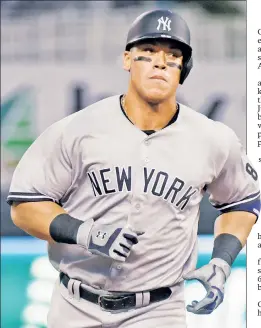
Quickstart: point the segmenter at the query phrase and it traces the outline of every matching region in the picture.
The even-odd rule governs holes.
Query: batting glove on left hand
[[[187,311],[196,314],[209,314],[213,312],[223,301],[224,297],[224,289],[225,283],[231,272],[231,268],[228,263],[223,260],[218,258],[214,258],[206,265],[185,275],[183,278],[186,280],[190,280],[195,279],[202,283],[205,288],[207,292],[206,296],[200,301],[193,301],[191,305],[187,305]]]

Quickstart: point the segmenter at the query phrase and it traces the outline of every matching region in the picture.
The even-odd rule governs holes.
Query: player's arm
[[[215,239],[222,234],[230,234],[235,236],[240,242],[243,248],[245,246],[248,237],[253,227],[256,222],[257,218],[256,214],[248,212],[240,211],[234,211],[232,212],[228,212],[220,215],[215,221],[214,234]]]
[[[248,237],[257,219],[257,215],[249,212],[241,211],[233,211],[222,214],[216,219],[215,223],[214,232],[215,244],[214,251],[212,257],[216,257],[220,256],[231,265],[232,265],[236,257],[241,250],[245,246]],[[229,244],[231,244],[233,254],[231,255],[226,249],[227,246],[229,249]],[[224,254],[219,254],[220,252],[224,252]],[[232,245],[236,245],[233,247]]]
[[[63,132],[65,127],[63,122],[58,122],[51,126],[40,136],[37,139],[26,152],[18,164],[14,172],[7,201],[11,207],[11,217],[15,225],[29,234],[35,237],[52,242],[60,240],[55,240],[55,236],[52,237],[51,224],[55,218],[67,212],[59,205],[64,196],[71,186],[73,177],[72,162],[73,153],[68,150],[66,136]],[[71,234],[71,238],[67,238],[69,243],[74,243],[74,227],[78,226],[83,222],[72,218],[70,225],[66,225],[65,219],[62,225],[70,227]],[[66,239],[66,232],[64,237]]]
[[[245,245],[252,228],[258,219],[260,211],[260,194],[258,176],[256,172],[245,153],[242,146],[234,134],[234,139],[231,146],[232,150],[230,152],[228,159],[219,176],[209,187],[211,194],[210,200],[215,207],[220,210],[221,214],[215,222],[214,235],[214,246],[212,255],[212,259],[218,258],[223,260],[230,266],[232,266],[237,256]]]
[[[137,238],[137,234],[127,227],[101,226],[91,218],[84,220],[85,218],[75,218],[65,211],[61,205],[66,194],[72,186],[72,181],[78,178],[73,176],[74,161],[76,157],[73,152],[74,147],[70,147],[70,142],[71,138],[66,138],[66,130],[63,126],[59,128],[55,125],[38,138],[25,154],[19,163],[14,173],[9,194],[7,200],[11,207],[11,216],[14,224],[31,235],[38,238],[51,242],[81,245],[93,253],[112,258],[116,260],[123,261],[129,256],[132,246],[138,242]]]
[[[205,298],[199,302],[195,301],[190,305],[187,306],[188,311],[198,314],[209,314],[221,304],[223,300],[225,283],[231,272],[231,268],[235,260],[245,244],[253,226],[257,220],[260,212],[260,196],[258,176],[255,170],[246,155],[240,142],[234,133],[230,129],[227,134],[228,148],[226,158],[217,170],[216,176],[208,186],[207,190],[210,194],[210,201],[214,207],[218,209],[221,213],[215,223],[214,238],[214,245],[210,263],[186,275],[184,279],[197,279],[202,283],[206,289],[207,293]]]
[[[66,213],[64,209],[60,206],[54,202],[48,201],[42,202],[27,202],[13,203],[11,207],[11,217],[14,224],[21,229],[31,235],[37,238],[51,242],[55,242],[50,233],[50,226],[55,217],[63,213]]]

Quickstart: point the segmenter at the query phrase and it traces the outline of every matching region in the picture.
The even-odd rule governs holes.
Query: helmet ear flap
[[[193,61],[192,56],[184,63],[182,70],[181,69],[180,82],[181,86],[189,74],[191,69],[192,69],[193,65]]]

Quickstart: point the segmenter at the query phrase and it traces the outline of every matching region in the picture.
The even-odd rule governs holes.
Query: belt
[[[79,289],[80,297],[88,301],[99,305],[103,309],[109,311],[116,311],[130,309],[136,307],[136,293],[129,293],[118,295],[120,294],[114,295],[99,295],[83,289],[80,285]],[[149,304],[165,300],[170,296],[172,292],[168,286],[148,291],[150,295],[150,300]],[[70,277],[64,273],[60,272],[60,280],[67,289]]]

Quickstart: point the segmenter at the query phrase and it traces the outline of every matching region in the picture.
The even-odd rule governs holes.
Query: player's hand
[[[183,276],[184,280],[191,280],[195,279],[202,283],[206,290],[207,294],[202,300],[198,301],[193,301],[191,305],[187,305],[187,311],[196,314],[209,314],[213,312],[223,301],[224,297],[224,291],[225,283],[231,272],[231,267],[224,260],[217,258],[211,260],[208,264]]]
[[[137,233],[133,231],[128,227],[120,228],[113,226],[107,225],[101,226],[93,227],[91,231],[90,241],[88,246],[88,250],[93,254],[97,254],[103,256],[111,258],[118,261],[124,262],[129,255],[133,246],[138,243],[138,235],[143,233]]]

